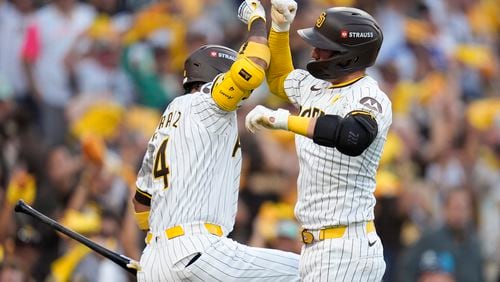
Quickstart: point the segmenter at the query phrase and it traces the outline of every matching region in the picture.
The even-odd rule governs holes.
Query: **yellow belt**
[[[167,229],[164,232],[165,236],[169,239],[171,239],[185,235],[185,232],[182,226],[178,225]],[[209,223],[204,223],[204,225],[206,229],[209,233],[217,236],[220,237],[223,235],[223,231],[221,226],[215,224]],[[146,237],[145,240],[146,244],[149,244],[153,238],[153,233],[149,232],[148,232]]]
[[[327,239],[332,239],[339,238],[343,237],[347,228],[347,226],[334,226],[336,227],[332,227],[324,228],[319,230],[319,238],[316,238],[316,240],[321,241]],[[305,228],[302,232],[302,241],[306,244],[311,244],[315,240],[314,236],[312,232],[306,229]],[[375,226],[373,221],[368,221],[366,224],[366,233],[369,233],[375,231]]]

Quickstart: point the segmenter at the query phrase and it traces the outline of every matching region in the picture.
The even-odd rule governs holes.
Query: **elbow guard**
[[[212,96],[217,105],[222,109],[226,111],[232,111],[236,109],[240,101],[245,99],[250,95],[251,91],[259,86],[262,82],[264,80],[265,74],[263,69],[245,56],[241,56],[237,61],[235,61],[228,72],[222,75],[217,78],[212,89]]]
[[[374,117],[369,112],[361,111],[353,111],[344,118],[334,115],[326,115],[318,118],[314,129],[313,140],[316,144],[329,147],[334,147],[342,153],[351,156],[359,156],[368,148],[375,138],[378,132],[378,126]]]
[[[265,75],[264,69],[258,65],[247,57],[242,55],[240,58],[233,63],[229,72],[231,78],[236,87],[237,87],[244,91],[248,91],[252,90],[256,88],[263,82]]]

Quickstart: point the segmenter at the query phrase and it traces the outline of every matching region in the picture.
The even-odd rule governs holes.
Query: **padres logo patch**
[[[378,101],[371,97],[364,97],[360,99],[359,103],[368,108],[374,111],[376,111],[380,113],[382,113],[382,107],[380,103]]]
[[[322,26],[326,19],[326,14],[324,11],[319,17],[316,22],[316,27],[319,28]]]

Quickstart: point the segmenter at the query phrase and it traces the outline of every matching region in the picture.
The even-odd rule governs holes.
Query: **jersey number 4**
[[[170,172],[168,164],[167,165],[166,152],[167,144],[169,140],[170,139],[166,138],[162,142],[158,150],[155,158],[153,174],[155,178],[159,178],[162,177],[163,179],[164,185],[164,189],[168,189],[168,176]]]

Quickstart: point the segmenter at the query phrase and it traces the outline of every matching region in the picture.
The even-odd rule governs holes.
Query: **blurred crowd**
[[[135,225],[130,201],[135,191],[135,177],[148,142],[166,105],[182,93],[182,63],[191,51],[204,44],[221,44],[237,50],[243,41],[246,26],[237,20],[236,11],[241,1],[225,0],[167,0],[151,2],[147,0],[0,0],[0,281],[128,281],[134,280],[111,262],[27,216],[13,213],[13,205],[21,198],[45,214],[109,248],[138,260],[144,244],[144,234]],[[394,118],[377,176],[376,227],[384,245],[387,268],[383,281],[500,281],[500,3],[495,0],[298,0],[299,10],[290,35],[295,68],[305,68],[311,49],[295,33],[296,29],[311,26],[324,8],[334,6],[355,6],[373,14],[384,32],[384,41],[376,65],[368,70],[392,101]],[[275,97],[262,84],[238,111],[243,158],[239,206],[235,227],[230,236],[243,244],[301,252],[300,229],[293,215],[298,167],[292,134],[276,131],[252,135],[242,126],[245,115],[256,103],[274,107],[290,107],[286,102]],[[269,7],[271,1],[263,0],[264,7]]]

